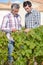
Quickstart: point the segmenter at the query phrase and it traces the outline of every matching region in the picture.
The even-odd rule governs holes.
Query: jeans
[[[8,46],[8,60],[9,62],[13,62],[13,58],[11,54],[12,54],[14,47],[14,41],[11,41],[10,39]]]

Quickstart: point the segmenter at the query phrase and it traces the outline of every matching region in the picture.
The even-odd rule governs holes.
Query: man
[[[2,31],[6,32],[7,38],[9,39],[8,50],[8,60],[10,65],[11,65],[11,64],[13,61],[13,57],[11,55],[13,51],[14,46],[12,45],[14,45],[14,41],[12,37],[11,36],[10,32],[15,32],[19,30],[21,30],[21,18],[19,14],[18,14],[20,6],[18,5],[20,4],[15,3],[11,5],[11,13],[9,13],[5,16],[4,16],[1,28],[2,30]]]
[[[40,13],[32,8],[32,3],[29,1],[25,1],[23,4],[23,6],[25,10],[27,13],[25,16],[25,28],[26,28],[25,32],[27,32],[32,28],[38,27],[39,26],[41,21],[40,20]]]

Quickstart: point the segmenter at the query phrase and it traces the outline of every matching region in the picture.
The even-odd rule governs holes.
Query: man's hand
[[[12,32],[15,32],[18,31],[14,28],[12,28]]]
[[[25,29],[24,32],[26,32],[26,33],[30,31],[30,29]]]

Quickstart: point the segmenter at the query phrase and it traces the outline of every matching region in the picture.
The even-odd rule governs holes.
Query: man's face
[[[30,13],[32,8],[31,7],[27,5],[27,6],[24,7],[25,11],[29,13]]]
[[[13,15],[17,15],[19,11],[19,9],[16,9],[16,8],[12,10]]]

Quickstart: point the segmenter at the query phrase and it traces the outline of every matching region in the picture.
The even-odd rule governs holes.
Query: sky
[[[23,0],[11,0],[11,2],[18,1],[23,2]],[[5,3],[9,1],[7,0],[0,0],[0,2],[5,2]]]

